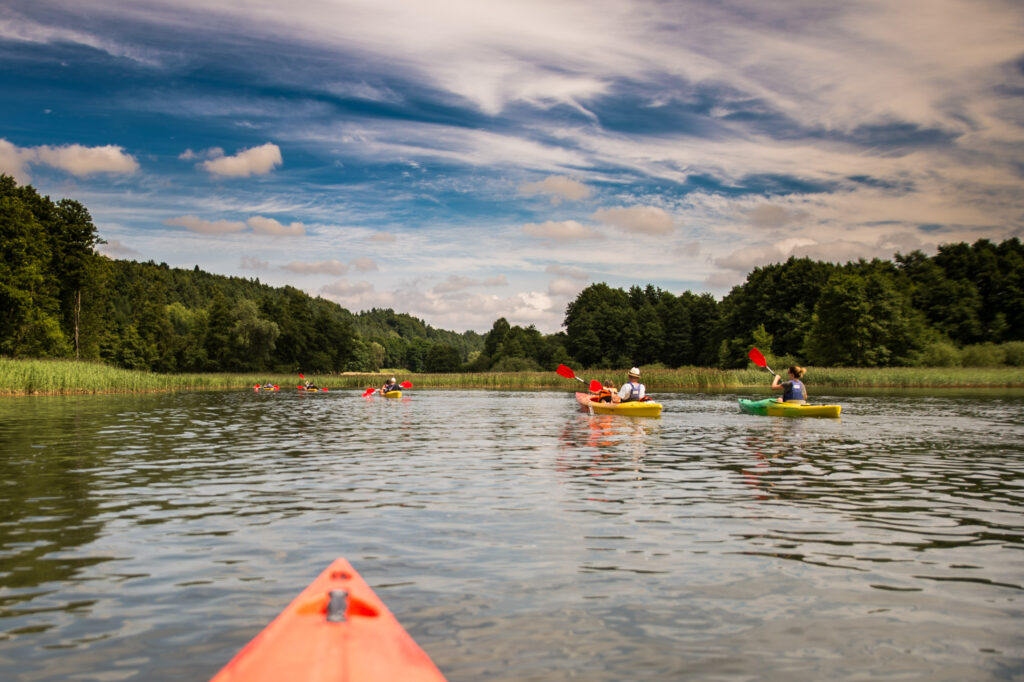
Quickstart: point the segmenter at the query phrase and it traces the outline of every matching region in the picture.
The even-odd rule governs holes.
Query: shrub
[[[1006,356],[1005,350],[1002,347],[990,342],[981,344],[977,344],[964,347],[962,351],[962,364],[966,367],[997,367],[1005,364]]]
[[[1024,366],[1024,341],[1013,341],[1002,344],[1005,355],[1005,363],[1008,365],[1018,367]]]
[[[953,367],[960,366],[962,362],[962,353],[952,343],[944,341],[930,343],[923,351],[920,356],[919,365],[927,367]]]

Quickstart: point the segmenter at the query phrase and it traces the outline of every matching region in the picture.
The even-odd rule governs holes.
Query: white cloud
[[[31,153],[27,153],[5,139],[0,138],[0,173],[4,173],[12,176],[20,183],[26,183],[30,182],[31,178],[28,171],[28,162],[31,157]]]
[[[245,270],[269,270],[270,266],[269,262],[261,260],[255,257],[249,256],[243,256],[240,260],[240,267]]]
[[[135,173],[139,168],[138,162],[120,146],[110,145],[91,147],[75,144],[56,146],[45,145],[27,148],[21,148],[0,137],[0,171],[10,174],[21,182],[29,182],[27,166],[31,164],[47,165],[70,173],[78,177],[85,177],[98,173],[129,174]]]
[[[169,219],[163,221],[164,225],[182,227],[190,231],[202,234],[221,234],[241,232],[247,225],[241,221],[230,221],[226,220],[210,221],[205,220],[193,215],[187,215]]]
[[[253,229],[254,233],[276,236],[301,236],[305,234],[305,227],[302,223],[294,222],[286,226],[274,219],[258,216],[253,216],[246,221],[248,226]]]
[[[384,232],[379,232],[381,233],[376,233],[368,237],[368,241],[383,243],[393,243],[397,241],[397,237],[393,234]]]
[[[504,286],[508,284],[505,274],[501,274],[481,280],[455,275],[451,275],[444,281],[435,286],[432,290],[434,294],[444,294],[479,286],[490,287],[497,287]]]
[[[591,189],[581,182],[567,177],[551,175],[541,181],[520,184],[518,190],[520,194],[527,195],[545,194],[550,196],[552,203],[558,203],[562,200],[581,200],[591,195]]]
[[[549,286],[548,293],[553,296],[559,296],[569,298],[575,297],[586,285],[578,280],[562,278],[555,278],[550,281]]]
[[[225,156],[208,160],[199,165],[212,174],[228,177],[248,177],[252,175],[265,175],[283,162],[281,152],[277,145],[269,142],[261,146],[243,150],[233,156]]]
[[[633,207],[621,207],[600,209],[593,213],[591,218],[597,221],[614,226],[626,232],[653,235],[663,235],[672,232],[675,228],[672,217],[663,209],[652,206],[635,206]]]
[[[545,272],[565,278],[566,277],[578,280],[587,280],[589,277],[586,272],[579,268],[568,266],[564,266],[556,264],[550,264],[545,268]]]
[[[126,258],[140,255],[138,251],[129,247],[118,240],[112,239],[106,241],[106,243],[97,246],[97,250],[103,254],[113,258]]]
[[[749,211],[748,216],[751,224],[757,227],[777,229],[792,223],[806,219],[809,215],[806,211],[792,210],[781,206],[769,204],[762,204]]]
[[[369,257],[360,257],[351,261],[352,267],[361,272],[375,271],[379,269],[377,263]]]
[[[541,224],[529,223],[523,226],[523,232],[533,237],[553,240],[559,242],[587,239],[601,239],[602,235],[574,220],[564,221],[547,221]]]
[[[293,261],[282,267],[283,269],[300,274],[326,274],[339,276],[345,274],[348,270],[348,265],[333,259],[328,261],[308,262]]]

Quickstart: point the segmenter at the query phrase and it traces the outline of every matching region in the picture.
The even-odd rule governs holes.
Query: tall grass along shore
[[[283,390],[292,389],[301,382],[297,374],[161,374],[121,369],[97,363],[65,360],[25,360],[0,357],[0,396],[87,394],[251,389],[255,384],[276,383]],[[818,368],[810,367],[806,378],[811,387],[888,388],[979,388],[1024,387],[1024,367],[980,368]],[[357,389],[380,385],[388,375],[401,375],[400,380],[411,380],[415,389],[446,388],[521,389],[575,389],[584,385],[551,372],[509,372],[430,374],[415,374],[393,369],[383,373],[305,374],[314,383],[336,390]],[[650,391],[681,389],[725,389],[767,385],[771,376],[759,367],[737,370],[685,367],[677,369],[644,369],[642,378]],[[613,380],[617,385],[625,380],[626,369],[576,370],[583,379]]]

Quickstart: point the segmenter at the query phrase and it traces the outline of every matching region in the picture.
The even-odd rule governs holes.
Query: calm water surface
[[[843,420],[786,419],[740,415],[733,394],[664,393],[662,419],[591,416],[577,411],[571,392],[410,391],[398,402],[346,391],[316,395],[231,393],[0,400],[0,676],[5,680],[203,680],[211,676],[336,556],[348,558],[452,682],[466,680],[1021,680],[1024,673],[1024,398],[1021,393],[957,395],[842,395]]]

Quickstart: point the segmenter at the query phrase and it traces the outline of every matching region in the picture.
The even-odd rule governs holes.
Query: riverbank
[[[28,360],[0,358],[0,396],[97,394],[251,389],[256,384],[273,383],[285,390],[293,388],[302,381],[297,374],[248,374],[244,373],[162,374],[121,369],[97,363],[62,360]],[[1024,387],[1024,367],[980,368],[896,368],[810,368],[806,378],[810,387],[885,388],[985,388]],[[395,374],[402,381],[411,381],[415,389],[446,388],[521,389],[568,389],[583,385],[552,372],[524,372],[419,374],[390,371],[386,373],[347,373],[332,375],[305,374],[307,378],[332,390],[358,390],[382,384],[386,377]],[[690,367],[677,369],[645,369],[642,378],[650,391],[681,389],[727,389],[767,385],[771,376],[763,369],[724,370]],[[578,371],[587,381],[610,379],[618,384],[624,379],[625,369]]]

